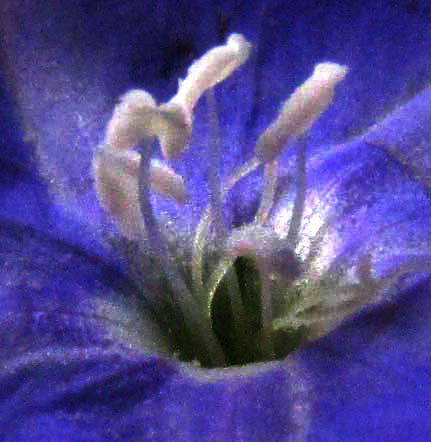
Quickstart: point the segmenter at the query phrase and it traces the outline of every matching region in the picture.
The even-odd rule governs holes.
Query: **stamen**
[[[140,156],[138,152],[130,150],[116,150],[108,145],[95,151],[93,162],[93,167],[96,191],[101,205],[111,214],[122,234],[131,239],[139,238],[141,226],[141,214],[139,208],[138,183]],[[187,193],[183,178],[166,165],[155,160],[150,163],[149,177],[151,190],[170,198],[181,205],[185,202]]]
[[[107,125],[104,144],[115,149],[129,149],[138,143],[144,137],[150,137],[155,136],[154,126],[157,110],[156,100],[147,92],[143,90],[130,90],[120,98],[120,102],[115,107],[111,118]]]
[[[296,150],[296,170],[297,186],[294,205],[291,219],[287,236],[287,241],[291,249],[295,250],[298,242],[299,230],[300,230],[302,218],[304,210],[306,194],[306,143],[304,139],[299,143],[297,143]]]
[[[172,199],[179,204],[184,204],[187,199],[187,192],[185,183],[183,177],[175,172],[175,171],[165,164],[152,160],[150,166],[149,174],[151,189],[160,194]]]
[[[186,114],[192,116],[194,108],[201,95],[207,90],[226,79],[235,70],[246,61],[250,53],[251,45],[241,34],[230,34],[225,45],[215,47],[210,50],[192,64],[189,69],[186,78],[179,83],[179,88],[177,93],[170,101],[170,103],[175,103],[180,105],[184,110]]]
[[[141,214],[139,209],[138,192],[138,186],[136,172],[129,173],[131,168],[131,164],[135,165],[135,159],[129,156],[129,150],[126,155],[114,155],[110,149],[105,147],[96,151],[93,158],[93,168],[96,192],[100,203],[111,215],[120,232],[126,237],[131,240],[139,237],[141,226]],[[135,152],[133,154],[140,155]]]
[[[191,133],[192,125],[191,116],[185,113],[184,109],[175,103],[167,103],[161,105],[159,108],[161,118],[158,121],[157,131],[159,139],[161,151],[166,159],[169,159],[178,157],[186,150]]]
[[[237,69],[249,56],[251,45],[241,34],[231,34],[224,45],[211,49],[191,65],[184,80],[179,82],[178,92],[171,100],[159,106],[150,94],[142,90],[132,90],[122,96],[107,126],[103,147],[95,153],[93,161],[96,191],[101,204],[110,212],[122,233],[129,239],[138,239],[145,244],[167,290],[155,291],[163,302],[152,301],[159,315],[168,303],[170,317],[180,324],[172,323],[173,333],[180,333],[179,342],[187,340],[182,354],[196,359],[205,366],[224,366],[227,362],[238,363],[272,359],[286,353],[305,339],[302,328],[306,327],[310,336],[316,336],[337,319],[369,298],[382,285],[372,277],[370,259],[364,258],[358,268],[360,284],[335,286],[332,266],[317,282],[311,279],[311,263],[322,246],[324,237],[332,222],[328,220],[312,240],[308,257],[304,261],[306,269],[293,252],[298,243],[306,196],[306,146],[302,139],[296,146],[297,189],[287,239],[282,240],[268,224],[277,188],[279,157],[283,148],[304,135],[332,100],[336,84],[344,78],[348,68],[334,63],[317,64],[313,73],[285,102],[277,118],[258,139],[253,158],[238,168],[223,184],[220,175],[221,162],[219,124],[213,87]],[[191,288],[186,284],[190,263],[181,261],[168,246],[167,238],[156,218],[150,199],[150,188],[181,203],[187,198],[184,180],[166,165],[151,161],[152,143],[157,139],[165,158],[169,160],[182,154],[187,147],[192,128],[194,106],[206,90],[210,138],[207,155],[210,166],[208,170],[209,203],[201,216],[192,245]],[[263,186],[260,204],[254,222],[229,233],[223,218],[223,202],[228,192],[244,177],[257,169],[262,164],[264,168]],[[216,262],[209,260],[209,278],[204,282],[203,273],[206,242],[213,223],[216,240],[225,246],[216,250]],[[296,335],[289,342],[285,353],[277,339],[294,329]],[[131,150],[142,142],[138,152]],[[235,342],[226,340],[233,333]]]
[[[210,316],[202,314],[202,311],[196,302],[183,279],[179,274],[170,258],[167,246],[163,238],[153,212],[152,206],[150,202],[149,187],[149,167],[151,155],[151,149],[148,147],[152,140],[145,140],[146,142],[141,149],[141,155],[139,179],[139,201],[146,232],[142,231],[142,241],[147,237],[150,245],[150,251],[160,262],[160,270],[166,274],[169,283],[175,296],[172,300],[173,304],[179,308],[185,319],[185,323],[189,326],[189,333],[190,339],[196,344],[196,351],[201,361],[221,366],[225,364],[223,352],[212,330]],[[209,355],[210,361],[206,360]]]
[[[169,130],[162,130],[161,148],[165,158],[177,157],[184,152],[192,128],[193,112],[196,103],[204,92],[214,87],[217,83],[221,82],[247,60],[251,49],[251,44],[240,34],[231,34],[228,38],[226,44],[211,49],[191,65],[185,79],[179,82],[179,86],[177,94],[165,104],[159,107],[161,111],[170,113],[174,123],[170,125]],[[175,127],[179,129],[179,134],[175,132]]]
[[[264,165],[264,170],[263,187],[261,199],[259,207],[255,217],[255,223],[263,225],[267,223],[274,201],[276,189],[278,174],[278,159],[269,162]]]
[[[194,286],[197,290],[202,290],[203,285],[202,278],[202,262],[205,249],[205,244],[212,221],[211,206],[208,204],[202,215],[198,224],[193,242],[192,259],[192,278]],[[257,158],[253,157],[251,160],[239,167],[227,181],[223,187],[221,195],[221,199],[222,201],[227,194],[239,181],[257,168],[261,164]]]
[[[271,161],[280,155],[284,146],[288,145],[298,137],[305,133],[313,124],[320,114],[326,110],[332,101],[336,84],[344,78],[347,73],[347,67],[332,63],[327,62],[316,65],[312,75],[301,86],[296,89],[290,97],[286,100],[278,117],[266,130],[257,141],[255,153],[256,157],[265,163]]]
[[[216,236],[219,240],[223,240],[226,228],[223,217],[221,193],[221,186],[220,167],[221,163],[220,150],[220,143],[219,124],[217,112],[216,99],[213,88],[207,92],[208,114],[210,138],[207,150],[208,164],[209,162],[208,173],[209,201],[214,221]]]

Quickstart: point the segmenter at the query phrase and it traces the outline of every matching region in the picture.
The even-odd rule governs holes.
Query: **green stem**
[[[222,258],[211,275],[205,287],[204,292],[207,297],[207,310],[209,317],[211,317],[212,305],[216,291],[223,278],[227,279],[226,284],[229,289],[229,298],[232,311],[233,324],[236,338],[234,343],[238,356],[247,352],[249,347],[247,338],[250,328],[245,312],[237,277],[234,267],[234,263],[237,257],[227,256]]]

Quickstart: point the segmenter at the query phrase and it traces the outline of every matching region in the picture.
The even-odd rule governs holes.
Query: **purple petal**
[[[128,278],[115,266],[106,263],[98,245],[112,228],[97,205],[89,175],[91,152],[97,144],[116,98],[128,88],[143,85],[165,100],[176,90],[176,78],[184,72],[190,60],[217,40],[215,35],[227,28],[243,33],[259,42],[255,67],[227,84],[219,95],[226,113],[221,122],[226,131],[227,171],[251,151],[253,137],[270,122],[280,102],[322,57],[349,64],[352,73],[345,92],[313,130],[310,138],[315,147],[359,133],[393,107],[419,91],[429,80],[430,14],[427,2],[369,3],[326,9],[322,2],[305,2],[302,9],[286,7],[286,2],[265,2],[265,8],[236,2],[202,4],[190,15],[190,2],[132,2],[33,2],[21,0],[2,4],[2,42],[7,61],[9,90],[14,92],[27,139],[35,145],[41,176],[37,173],[7,106],[3,105],[1,167],[0,309],[1,313],[0,438],[6,441],[219,440],[355,440],[360,441],[429,440],[431,409],[427,396],[430,374],[430,281],[398,293],[390,303],[368,309],[344,323],[330,335],[277,363],[210,372],[184,368],[145,349],[162,338],[137,303],[139,294]],[[312,187],[317,191],[316,209],[336,207],[343,221],[336,226],[336,248],[327,254],[329,261],[349,250],[384,247],[381,262],[389,260],[394,245],[396,257],[417,252],[422,244],[429,249],[427,180],[428,163],[427,113],[428,91],[409,104],[408,113],[397,113],[363,138],[325,152],[310,170]],[[190,180],[195,186],[195,202],[204,205],[205,158],[195,159],[199,174]],[[249,210],[255,196],[250,188],[242,200],[228,209]],[[383,147],[374,145],[380,130],[387,134]],[[190,171],[190,155],[179,167]],[[206,131],[198,125],[195,141]],[[239,124],[231,122],[240,111]]]

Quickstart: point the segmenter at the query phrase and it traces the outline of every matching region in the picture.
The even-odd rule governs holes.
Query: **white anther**
[[[265,163],[274,160],[282,151],[283,147],[302,134],[312,126],[315,121],[329,106],[333,98],[336,84],[344,78],[348,71],[348,67],[330,62],[316,64],[312,75],[299,87],[294,92],[284,103],[281,111],[276,119],[265,131],[260,137],[256,146],[255,154],[258,159]]]

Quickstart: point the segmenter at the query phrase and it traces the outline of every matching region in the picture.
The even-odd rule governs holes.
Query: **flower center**
[[[149,273],[157,273],[157,292],[150,300],[162,326],[170,337],[173,355],[182,360],[195,361],[206,367],[234,365],[282,358],[307,340],[321,335],[334,320],[334,309],[326,309],[327,305],[334,305],[332,292],[337,293],[339,279],[332,274],[321,275],[318,281],[311,277],[310,264],[323,240],[315,242],[310,258],[301,263],[295,252],[299,238],[306,193],[306,153],[305,133],[332,101],[336,84],[344,78],[348,68],[334,63],[317,64],[313,73],[284,103],[278,116],[257,140],[252,158],[241,166],[223,183],[219,172],[221,160],[219,125],[213,88],[239,67],[248,57],[251,46],[242,35],[232,34],[224,45],[212,49],[191,65],[185,79],[180,81],[177,93],[169,102],[159,105],[148,92],[139,90],[130,91],[123,96],[108,124],[103,144],[94,157],[94,170],[97,194],[102,205],[109,211],[122,234],[130,240],[137,241],[147,261],[145,265]],[[209,168],[208,183],[210,196],[207,208],[203,212],[193,237],[188,246],[177,247],[175,238],[170,238],[155,215],[150,200],[150,191],[161,193],[181,204],[188,198],[184,180],[168,165],[151,162],[153,140],[158,141],[166,162],[180,156],[187,146],[192,128],[194,106],[205,91],[208,104],[208,116],[210,137],[208,155]],[[281,239],[269,224],[277,187],[280,151],[296,140],[296,194],[287,237]],[[227,226],[222,212],[226,196],[241,179],[259,168],[263,168],[263,184],[259,207],[252,222],[233,229]],[[347,307],[340,302],[336,318],[351,311],[348,307],[360,305],[358,290],[355,285],[345,285]],[[364,257],[363,273],[367,293],[378,288]]]

